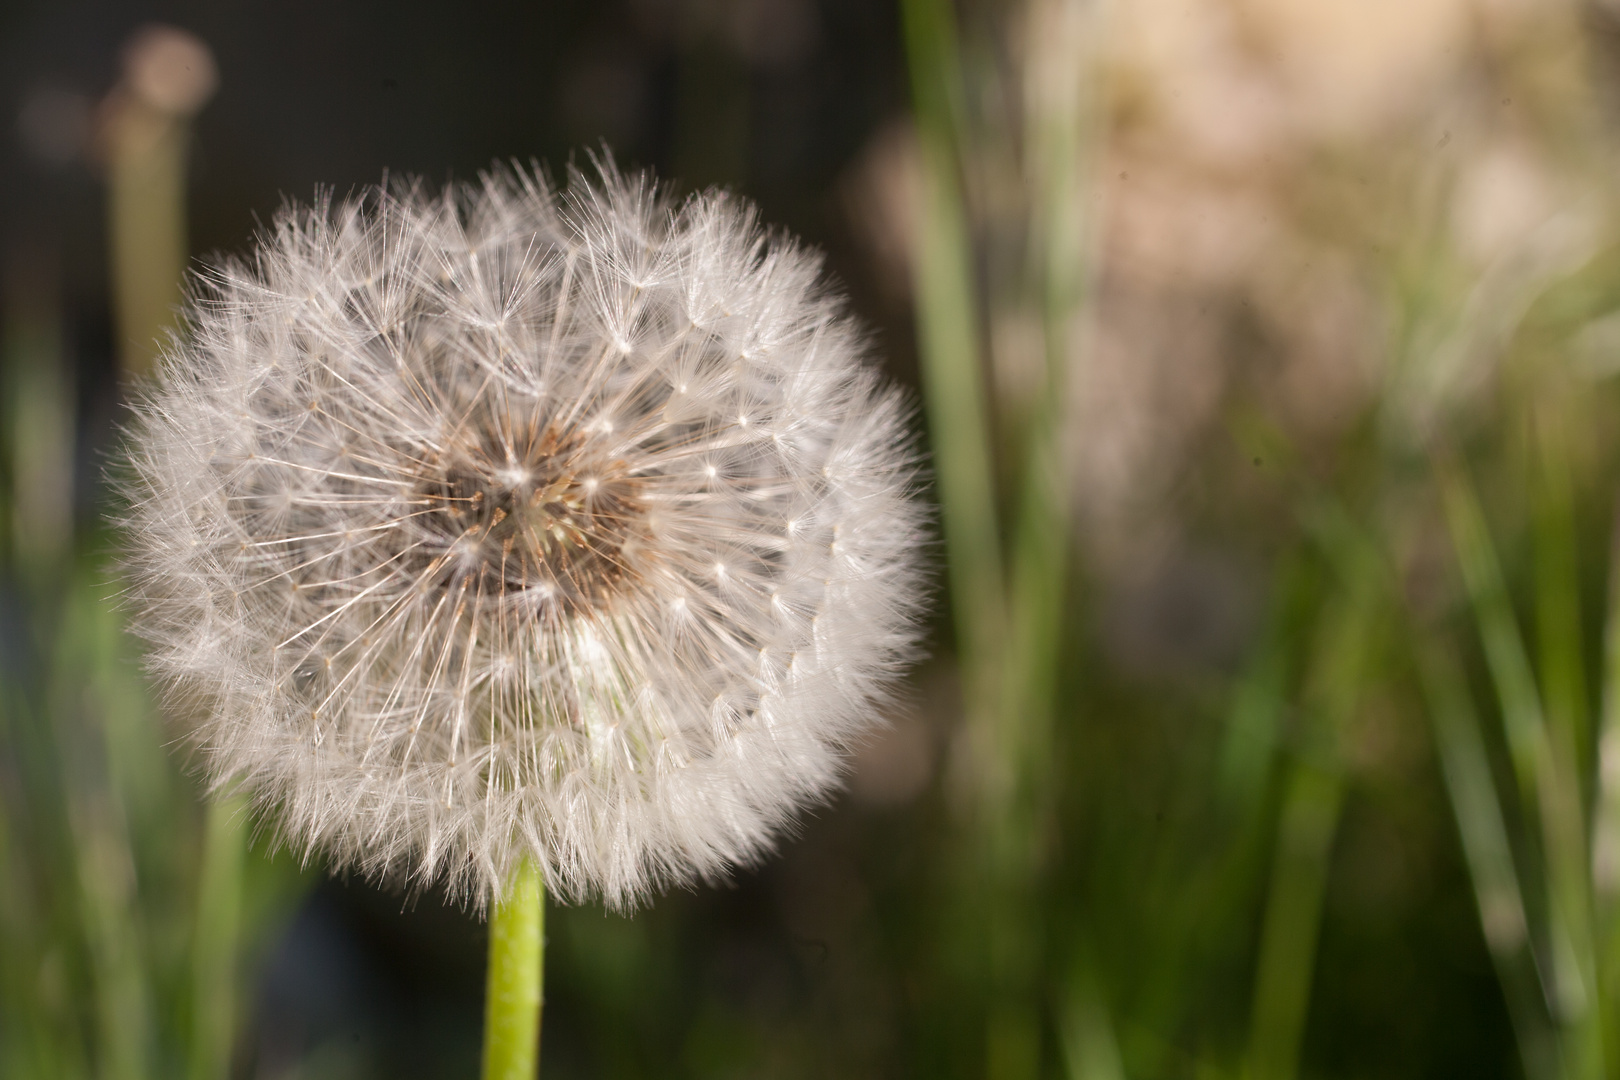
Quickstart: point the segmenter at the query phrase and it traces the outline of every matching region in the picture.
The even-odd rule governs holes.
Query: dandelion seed
[[[648,183],[607,169],[558,193],[531,171],[498,171],[434,197],[416,183],[281,211],[249,260],[227,261],[193,283],[188,336],[167,350],[131,430],[127,535],[131,595],[157,671],[178,694],[204,703],[192,734],[215,784],[240,779],[294,845],[375,876],[447,882],[479,903],[496,894],[520,858],[533,857],[554,893],[629,908],[654,890],[758,859],[798,808],[824,795],[917,641],[920,521],[904,401],[862,364],[861,336],[823,286],[815,257],[761,231],[751,208],[715,193],[673,207]]]

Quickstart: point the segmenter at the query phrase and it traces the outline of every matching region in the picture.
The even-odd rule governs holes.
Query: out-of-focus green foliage
[[[1100,2],[1034,0],[1018,9],[913,0],[904,5],[917,111],[919,187],[916,299],[969,729],[985,728],[969,764],[989,780],[960,819],[959,858],[978,887],[945,899],[976,911],[985,944],[954,973],[977,1021],[940,1037],[988,1077],[1211,1074],[1274,1078],[1358,1068],[1332,1055],[1347,958],[1333,938],[1335,895],[1359,891],[1354,873],[1417,875],[1438,909],[1450,836],[1436,835],[1436,810],[1448,804],[1477,908],[1475,925],[1492,957],[1525,1075],[1620,1076],[1610,835],[1617,744],[1603,751],[1603,585],[1614,577],[1603,536],[1616,492],[1602,318],[1615,305],[1611,213],[1592,58],[1571,7],[1486,16],[1468,50],[1491,74],[1429,88],[1465,145],[1420,119],[1375,126],[1384,148],[1293,111],[1285,164],[1236,151],[1212,177],[1162,143],[1181,92],[1219,98],[1221,72],[1171,71],[1156,88],[1109,35],[1165,30]],[[1282,284],[1298,307],[1208,323],[1243,336],[1178,362],[1221,369],[1223,426],[1178,431],[1174,416],[1147,417],[1165,437],[1200,442],[1149,521],[1133,506],[1096,511],[1084,501],[1107,490],[1069,475],[1043,413],[1070,383],[1106,403],[1118,366],[1155,362],[1097,347],[1109,334],[1146,353],[1156,342],[1108,305],[1165,302],[1198,242],[1153,183],[1244,195],[1282,221],[1269,227],[1215,204],[1207,213],[1236,219],[1214,281],[1185,281],[1208,306],[1241,307],[1319,259],[1352,276],[1364,316],[1319,351],[1342,367],[1303,389],[1341,398],[1292,408],[1265,379],[1305,380],[1320,293]],[[1109,671],[1077,611],[1099,611],[1134,560],[1085,541],[1084,526],[1126,527],[1166,529],[1171,549],[1204,542],[1270,572],[1268,611],[1231,677],[1178,686],[1175,672]],[[1027,401],[990,376],[1019,340],[994,328],[1025,313],[1045,347],[1022,345],[1046,372]],[[1158,210],[1169,262],[1144,284],[1127,214]],[[997,555],[959,524],[998,504],[1005,565],[964,573]],[[1423,1071],[1480,1048],[1435,1044],[1366,1067]],[[1371,816],[1394,842],[1357,871],[1347,851]],[[1267,17],[1263,4],[1244,25],[1257,37],[1309,30],[1317,15]],[[994,417],[995,462],[963,420],[977,410]],[[1030,507],[1047,491],[1078,492],[1076,511]],[[1038,653],[1068,673],[1049,706]],[[1072,430],[1073,445],[1119,437],[1106,423]],[[1000,608],[972,580],[1001,571]],[[1526,211],[1547,173],[1560,193]],[[1261,107],[1226,122],[1279,123]],[[1068,60],[1068,82],[1048,70],[1050,50]],[[1216,129],[1196,134],[1242,142],[1256,133]],[[985,475],[1006,487],[1001,498],[977,492]],[[992,362],[963,367],[976,341]]]
[[[74,389],[62,340],[56,266],[47,258],[14,272],[4,299],[6,408],[4,419],[6,654],[0,673],[0,775],[5,776],[0,819],[0,1069],[6,1076],[142,1078],[183,1075],[201,1080],[229,1076],[233,1045],[243,1017],[243,963],[264,947],[266,931],[283,921],[298,890],[296,870],[249,859],[246,806],[225,792],[205,804],[143,679],[139,650],[124,629],[110,535],[103,521],[73,535]],[[183,189],[189,113],[212,91],[212,60],[191,36],[160,30],[138,33],[125,56],[132,67],[182,67],[198,85],[186,100],[159,109],[123,85],[109,97],[110,230],[124,237],[111,284],[133,357],[145,364],[165,328],[186,244]]]

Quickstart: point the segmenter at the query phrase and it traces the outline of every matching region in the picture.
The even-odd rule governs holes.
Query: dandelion
[[[281,211],[248,260],[228,260],[193,281],[186,334],[165,351],[131,429],[127,558],[138,627],[152,644],[152,665],[193,718],[190,734],[213,783],[240,782],[299,850],[326,852],[334,866],[419,884],[438,879],[480,904],[499,895],[518,864],[531,859],[553,892],[627,909],[655,890],[757,860],[800,808],[826,794],[917,641],[919,518],[905,400],[863,364],[863,340],[804,248],[763,231],[752,208],[716,192],[673,205],[648,180],[622,177],[609,166],[558,191],[536,172],[501,169],[436,195],[411,182]]]

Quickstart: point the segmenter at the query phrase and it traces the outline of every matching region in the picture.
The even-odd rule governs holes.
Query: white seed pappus
[[[192,282],[185,333],[166,349],[129,432],[125,542],[131,608],[214,784],[242,783],[289,844],[368,875],[449,886],[479,905],[498,895],[520,856],[536,858],[553,892],[627,909],[667,885],[715,877],[766,852],[797,809],[827,794],[917,644],[923,523],[905,400],[864,365],[862,338],[805,249],[762,230],[747,204],[715,192],[672,205],[650,183],[605,169],[558,192],[538,172],[502,169],[434,195],[412,182],[282,210],[248,259],[222,262]]]

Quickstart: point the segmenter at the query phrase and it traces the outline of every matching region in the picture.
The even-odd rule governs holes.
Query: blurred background
[[[554,4],[9,2],[0,12],[0,1069],[5,1077],[473,1077],[478,1069],[484,927],[437,895],[401,896],[270,851],[231,799],[208,808],[120,623],[108,482],[124,395],[173,323],[186,265],[244,247],[280,204],[409,172],[443,183],[510,157],[562,169],[600,146],[685,193],[720,184],[821,250],[892,378],[916,389],[942,535],[931,648],[884,727],[853,760],[848,790],[806,818],[775,858],[717,888],[673,893],[629,919],[588,907],[549,910],[542,1073],[548,1077],[1248,1078],[1413,1076],[1620,1078],[1620,219],[1620,2],[1596,0],[627,0]]]

